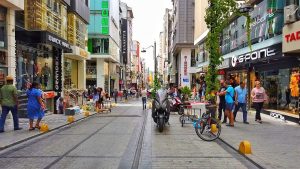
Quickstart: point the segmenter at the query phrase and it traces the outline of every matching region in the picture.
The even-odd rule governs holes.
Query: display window
[[[299,94],[300,74],[300,68],[287,68],[289,69],[269,70],[271,71],[256,72],[255,76],[256,76],[255,80],[256,79],[261,81],[262,85],[266,91],[266,92],[267,93],[269,100],[269,102],[263,106],[267,109],[272,109],[279,110],[283,111],[287,113],[298,114],[297,109],[299,109],[299,105],[300,99],[299,101],[300,92]]]
[[[35,47],[22,45],[23,44],[18,44],[16,53],[17,53],[16,63],[17,85],[17,89],[20,90],[26,90],[30,87],[31,83],[35,81],[41,84],[41,87],[43,91],[53,90],[53,59],[52,46],[44,44],[39,44]]]
[[[248,83],[247,77],[248,79],[248,75],[247,71],[240,71],[236,72],[228,72],[228,78],[230,82],[230,84],[234,87],[238,86],[240,83],[241,82],[245,82],[243,83],[248,84],[247,81]]]
[[[65,58],[64,63],[64,88],[67,89],[73,89],[78,88],[78,61],[76,60]]]

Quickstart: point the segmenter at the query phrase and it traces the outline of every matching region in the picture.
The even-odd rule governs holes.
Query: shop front
[[[294,113],[294,109],[298,106],[298,97],[293,96],[299,96],[299,90],[292,90],[291,85],[292,87],[295,79],[299,79],[300,61],[300,57],[289,55],[283,55],[282,50],[282,43],[274,45],[237,56],[232,56],[230,59],[230,66],[226,71],[226,75],[227,79],[230,79],[233,85],[236,86],[242,81],[246,83],[249,93],[255,86],[255,81],[260,80],[263,87],[264,87],[269,98],[269,103],[264,105],[264,109],[279,110],[283,110],[289,113]],[[249,95],[248,99],[249,101],[249,105],[251,105],[251,100]],[[295,93],[291,92],[294,91]]]
[[[64,53],[63,64],[63,91],[64,97],[66,101],[69,105],[66,106],[69,107],[80,105],[83,104],[83,92],[85,91],[86,87],[86,81],[81,79],[86,79],[86,60],[88,59],[89,55],[87,51],[76,46],[72,46],[72,49],[73,53]]]
[[[46,103],[47,109],[51,112],[55,112],[55,100],[61,96],[62,88],[62,56],[63,52],[71,52],[72,50],[69,43],[53,34],[48,32],[38,31],[30,32],[32,31],[17,31],[16,34],[17,39],[16,40],[16,79],[17,89],[24,92],[28,89],[33,82],[37,82],[41,84],[41,88],[44,92],[44,96]]]
[[[299,20],[293,23],[287,24],[286,24],[283,29],[283,42],[282,49],[285,56],[288,56],[298,61],[293,69],[285,70],[286,75],[288,73],[290,74],[289,79],[289,91],[285,92],[285,96],[287,99],[287,95],[290,95],[291,99],[291,103],[286,106],[290,110],[292,110],[292,113],[298,113],[299,115],[299,120],[300,118],[299,110],[300,102],[300,95],[299,91],[300,85],[300,66],[299,62],[300,58],[300,22]]]

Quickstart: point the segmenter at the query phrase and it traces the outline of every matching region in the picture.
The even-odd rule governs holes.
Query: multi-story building
[[[141,74],[141,68],[140,51],[140,43],[138,41],[134,40],[133,43],[132,55],[131,60],[131,81],[132,79],[131,87],[137,88],[135,89],[142,87],[140,86],[141,78],[140,80]]]
[[[46,99],[47,107],[50,111],[54,111],[54,105],[59,96],[65,95],[66,98],[70,96],[70,90],[80,90],[85,89],[85,83],[80,80],[85,78],[85,64],[88,54],[85,48],[86,29],[89,19],[89,12],[88,1],[84,0],[76,0],[72,1],[68,0],[25,0],[24,7],[24,12],[18,12],[16,15],[16,44],[17,48],[16,53],[16,74],[17,88],[20,90],[26,90],[33,81],[40,82]],[[73,100],[72,104],[78,104],[78,99],[72,94]]]
[[[206,12],[205,11],[208,6],[208,1],[204,0],[195,0],[195,23],[194,36],[195,54],[195,58],[194,63],[196,63],[196,71],[197,73],[192,76],[192,83],[197,85],[200,81],[201,77],[200,74],[204,74],[207,70],[209,62],[208,52],[205,48],[205,42],[207,35],[209,32],[205,20],[205,16]]]
[[[293,110],[287,112],[294,113],[298,113],[300,118],[299,110],[300,102],[299,95],[300,97],[299,90],[299,86],[300,82],[299,80],[300,66],[299,62],[300,58],[300,9],[299,11],[300,1],[298,0],[290,0],[292,1],[287,1],[286,6],[284,9],[284,19],[285,24],[283,28],[282,39],[282,51],[284,56],[285,62],[285,68],[281,63],[277,65],[279,70],[277,74],[277,79],[281,79],[283,80],[278,80],[278,89],[280,89],[277,93],[277,98],[278,102],[277,103],[281,105],[286,104],[289,106],[283,107],[287,110]],[[290,96],[292,97],[291,104],[288,104],[288,99],[289,95],[287,90],[283,91],[282,87],[289,88],[291,92]],[[284,80],[288,80],[289,84],[280,83]],[[288,79],[282,79],[284,74]],[[289,59],[294,59],[291,61],[286,61]],[[284,91],[285,95],[281,95]]]
[[[169,84],[169,80],[170,74],[168,62],[169,64],[171,57],[171,49],[170,51],[171,43],[172,26],[171,13],[171,9],[167,9],[166,7],[164,17],[163,21],[164,20],[162,43],[163,41],[162,47],[163,45],[162,51],[163,65],[163,75],[162,79],[164,83],[165,84]]]
[[[224,74],[224,77],[232,80],[234,86],[235,85],[242,81],[246,82],[249,91],[254,87],[254,83],[256,80],[260,80],[268,95],[269,99],[269,103],[265,105],[265,109],[284,109],[288,110],[288,107],[284,107],[287,98],[291,96],[291,107],[296,107],[299,102],[299,94],[298,89],[299,85],[299,81],[298,81],[300,69],[299,67],[300,61],[299,55],[293,53],[297,50],[291,49],[299,47],[295,43],[297,38],[292,29],[298,30],[297,21],[293,24],[289,24],[288,17],[284,17],[283,9],[285,5],[285,1],[277,0],[270,1],[266,0],[261,1],[253,1],[249,2],[254,8],[250,15],[252,19],[250,37],[252,44],[252,51],[248,46],[246,28],[246,17],[239,17],[233,20],[223,31],[221,46],[221,51],[224,59],[221,70],[219,70],[220,74]],[[292,42],[288,37],[293,35]],[[297,10],[290,10],[295,14]],[[282,42],[286,45],[282,49]],[[282,34],[283,27],[286,32]],[[286,24],[284,28],[284,21],[286,21]]]
[[[131,88],[130,87],[132,82],[130,77],[131,75],[130,71],[131,69],[131,57],[133,45],[132,34],[132,21],[134,17],[133,14],[132,8],[130,7],[125,3],[121,2],[120,6],[121,12],[120,20],[121,26],[121,53],[120,57],[121,63],[121,76],[122,80],[120,82],[120,88],[125,89]]]
[[[1,0],[0,3],[0,61],[0,87],[5,84],[5,78],[8,74],[16,78],[16,62],[15,53],[16,49],[15,36],[15,16],[16,10],[24,10],[24,0]]]
[[[164,51],[164,47],[165,43],[164,41],[163,32],[160,32],[159,37],[159,48],[158,52],[157,61],[158,75],[162,77],[164,68],[164,54],[165,56]]]
[[[90,5],[90,24],[88,28],[88,49],[91,54],[91,60],[87,60],[87,86],[93,86],[102,87],[105,91],[109,93],[114,90],[118,88],[119,81],[120,61],[120,27],[120,0],[91,0]]]
[[[172,21],[173,25],[172,28],[173,29],[172,34],[172,54],[173,56],[171,66],[172,64],[172,74],[175,74],[175,77],[171,77],[171,79],[175,79],[175,84],[181,86],[189,86],[190,88],[191,83],[190,79],[191,75],[190,73],[194,73],[190,67],[194,67],[195,65],[191,63],[195,55],[194,44],[194,10],[195,0],[187,0],[183,1],[179,0],[172,0],[173,6],[173,14]]]

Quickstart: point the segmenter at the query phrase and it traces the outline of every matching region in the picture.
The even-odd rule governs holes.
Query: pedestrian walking
[[[226,106],[225,95],[224,90],[225,92],[227,88],[226,88],[224,80],[220,80],[220,88],[217,94],[219,97],[218,114],[219,112],[218,117],[218,119],[221,120],[222,118],[222,113],[224,114],[224,118],[222,123],[227,123],[227,117],[225,113]]]
[[[1,88],[0,95],[1,99],[2,111],[0,122],[0,133],[4,132],[4,127],[7,115],[10,111],[11,111],[13,118],[14,126],[14,130],[19,130],[23,129],[19,127],[18,110],[18,99],[17,95],[18,93],[16,88],[13,84],[13,79],[11,76],[7,76],[6,79],[6,84]]]
[[[251,92],[251,96],[253,100],[253,105],[256,110],[255,122],[256,121],[260,123],[262,123],[261,117],[260,115],[264,102],[267,101],[267,96],[265,90],[261,85],[260,81],[256,81],[255,84],[256,85],[255,88],[253,88]]]
[[[246,111],[247,103],[246,105],[247,101],[247,90],[245,86],[245,84],[244,82],[240,82],[240,85],[235,88],[235,109],[233,115],[234,113],[234,121],[236,121],[236,116],[239,109],[241,108],[243,113],[243,123],[245,124],[249,124],[249,122],[247,120],[247,109]]]
[[[113,96],[114,94],[115,103],[117,103],[118,94],[118,90],[116,89],[114,89],[114,93]]]
[[[34,128],[40,129],[40,122],[44,116],[45,106],[42,99],[42,91],[40,88],[40,84],[36,82],[33,82],[29,90],[27,90],[27,94],[28,100],[27,109],[29,121],[29,129],[30,131],[36,129]],[[35,119],[37,119],[35,127],[33,127],[34,118]]]
[[[146,108],[147,95],[147,91],[144,87],[141,92],[142,100],[143,110],[147,109]]]
[[[226,104],[225,113],[228,118],[229,118],[229,124],[225,126],[234,127],[234,116],[232,111],[234,106],[234,88],[231,86],[230,81],[226,81],[226,89],[227,87],[226,91],[223,92],[224,95],[225,93],[225,100]]]

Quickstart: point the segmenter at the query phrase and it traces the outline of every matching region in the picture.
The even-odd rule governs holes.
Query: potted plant
[[[190,88],[187,86],[186,86],[182,88],[181,91],[182,96],[184,101],[188,101],[188,99],[192,96],[192,92]]]
[[[251,50],[250,28],[250,24],[251,20],[249,13],[248,13],[250,9],[248,5],[244,5],[247,7],[238,9],[235,0],[209,0],[210,6],[206,10],[205,23],[206,21],[207,26],[210,31],[207,36],[206,43],[206,47],[209,52],[209,62],[208,71],[205,78],[206,82],[206,99],[211,103],[207,106],[207,110],[211,113],[214,118],[216,114],[216,97],[215,93],[217,92],[219,87],[219,83],[217,78],[218,74],[218,66],[222,63],[223,59],[220,50],[220,36],[223,32],[224,28],[229,25],[230,21],[233,16],[244,16],[247,18],[246,25],[248,44]]]

